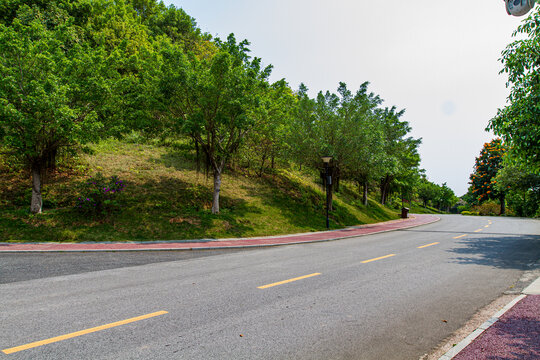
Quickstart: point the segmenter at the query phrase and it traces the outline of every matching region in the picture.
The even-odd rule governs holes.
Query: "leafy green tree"
[[[508,74],[508,85],[511,89],[508,99],[509,105],[498,111],[497,116],[490,121],[488,128],[503,138],[504,142],[511,148],[515,155],[520,157],[521,161],[527,164],[537,173],[540,169],[540,106],[540,64],[538,60],[540,51],[540,7],[536,7],[534,11],[517,29],[512,36],[516,37],[526,35],[524,39],[514,41],[503,51],[501,60],[504,66],[502,72]]]
[[[429,181],[426,177],[422,177],[419,182],[416,191],[419,197],[422,201],[425,209],[431,201],[432,204],[437,198],[438,194],[438,190],[439,190],[437,185]]]
[[[455,195],[452,189],[449,188],[445,182],[441,186],[437,186],[437,193],[435,201],[437,202],[437,209],[442,210],[448,212],[450,211],[450,207],[454,205],[459,199]]]
[[[106,60],[102,48],[92,48],[81,42],[77,32],[72,26],[67,16],[58,20],[58,24],[48,27],[46,15],[36,7],[32,9],[25,5],[19,9],[18,15],[9,27],[0,23],[0,117],[0,127],[5,145],[12,150],[13,154],[22,158],[30,169],[32,176],[32,189],[31,212],[40,213],[42,208],[41,189],[41,175],[50,165],[59,149],[72,148],[78,144],[95,139],[105,124],[98,119],[96,108],[105,101],[110,89],[109,79],[114,77]]]
[[[340,83],[338,91],[341,96],[341,106],[339,110],[343,123],[341,132],[344,140],[341,145],[346,150],[343,165],[343,176],[356,182],[362,195],[362,202],[366,207],[368,203],[367,195],[370,183],[382,175],[383,171],[382,167],[384,156],[384,134],[375,114],[375,110],[382,100],[376,95],[367,91],[369,83],[365,81],[354,95],[346,87],[345,83]]]
[[[11,1],[7,10],[0,8],[0,13],[4,23],[0,25],[0,119],[1,135],[10,152],[23,160],[31,171],[33,185],[31,212],[41,213],[41,174],[54,166],[58,151],[72,151],[90,141],[113,135],[119,136],[136,125],[147,111],[149,98],[143,74],[144,66],[151,69],[155,56],[146,28],[137,18],[138,14],[127,1],[98,0],[92,1],[35,1]],[[17,5],[16,16],[11,16]]]
[[[501,207],[501,214],[505,214],[505,192],[499,190],[495,187],[496,183],[495,177],[500,169],[502,168],[503,157],[506,152],[501,139],[494,139],[489,143],[485,143],[480,153],[479,157],[476,158],[474,171],[470,177],[470,182],[471,186],[470,190],[476,198],[476,202],[481,204],[483,202],[489,199],[496,199],[500,201]]]
[[[503,162],[503,166],[498,172],[495,178],[495,188],[498,192],[506,194],[505,198],[509,208],[518,216],[536,217],[540,215],[540,176],[530,170],[530,168],[510,156],[506,156]]]
[[[422,139],[415,139],[411,137],[405,137],[411,130],[408,122],[399,120],[406,110],[397,111],[395,107],[390,108],[378,109],[377,113],[383,129],[384,137],[384,150],[385,156],[383,160],[384,175],[381,178],[380,182],[381,204],[386,204],[390,194],[395,190],[405,186],[410,189],[419,173],[420,157],[418,153],[418,148]]]
[[[289,149],[288,156],[288,160],[295,162],[300,165],[307,165],[316,168],[320,158],[315,162],[314,158],[321,155],[317,152],[313,155],[313,141],[317,139],[315,135],[316,128],[314,122],[315,101],[308,96],[308,89],[306,85],[302,83],[296,93],[297,99],[296,105],[292,111],[292,118],[291,125],[287,129],[286,140]]]
[[[257,107],[250,115],[255,119],[255,124],[252,131],[248,135],[241,149],[241,157],[247,161],[248,167],[253,162],[257,162],[258,174],[260,177],[268,165],[274,169],[276,158],[285,153],[288,149],[285,139],[291,125],[291,116],[296,102],[296,98],[287,84],[283,79],[273,84],[265,91],[261,93],[261,106]]]
[[[170,111],[181,124],[184,133],[194,138],[200,145],[205,154],[213,173],[214,187],[212,213],[218,213],[222,172],[249,132],[256,123],[252,113],[260,104],[261,92],[268,87],[267,79],[272,67],[262,68],[260,58],[250,59],[247,40],[237,43],[232,33],[224,42],[216,38],[215,42],[219,50],[212,58],[199,58],[191,53],[187,58],[176,48],[164,49],[164,73],[173,77],[162,77],[161,88],[170,99]]]

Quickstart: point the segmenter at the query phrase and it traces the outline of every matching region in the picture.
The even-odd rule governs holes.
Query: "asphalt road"
[[[477,311],[507,291],[519,291],[524,285],[519,280],[524,271],[531,269],[540,258],[540,221],[524,219],[444,216],[440,222],[411,229],[330,242],[268,248],[169,261],[174,254],[152,254],[153,259],[144,265],[124,266],[145,263],[139,258],[119,263],[119,267],[103,270],[98,261],[96,272],[87,260],[84,272],[76,266],[77,256],[72,254],[73,263],[64,259],[64,275],[54,276],[54,271],[34,271],[31,280],[19,281],[9,274],[16,269],[39,266],[55,266],[54,258],[42,261],[39,256],[12,254],[0,257],[3,276],[8,278],[0,288],[0,358],[25,359],[417,359],[461,326]],[[51,343],[33,343],[52,338]],[[115,323],[123,320],[131,321],[126,324]],[[130,255],[144,258],[148,254]],[[53,338],[68,334],[67,338]]]

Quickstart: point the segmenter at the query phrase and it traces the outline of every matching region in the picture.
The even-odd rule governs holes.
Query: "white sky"
[[[452,1],[448,0],[414,1],[392,0],[381,1],[349,0],[169,0],[164,2],[182,8],[195,19],[203,31],[222,38],[233,32],[238,40],[248,39],[251,43],[252,56],[260,57],[266,65],[273,64],[272,82],[284,77],[294,90],[302,81],[309,87],[311,97],[321,90],[336,92],[339,81],[344,81],[353,92],[364,81],[370,81],[369,89],[385,100],[384,105],[407,109],[403,118],[413,127],[412,136],[424,139],[420,149],[422,164],[430,180],[439,184],[446,182],[459,197],[467,191],[469,174],[484,143],[494,136],[484,131],[489,121],[506,102],[506,74],[498,75],[503,65],[498,61],[502,50],[512,41],[511,34],[523,19],[507,16],[503,0]]]

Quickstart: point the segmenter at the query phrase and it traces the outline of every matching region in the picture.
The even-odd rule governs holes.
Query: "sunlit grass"
[[[175,240],[262,236],[325,230],[325,196],[321,188],[314,181],[314,176],[290,170],[280,170],[262,177],[248,176],[241,171],[226,170],[223,175],[219,215],[211,214],[213,184],[212,179],[197,171],[192,155],[180,147],[165,147],[108,140],[93,146],[93,155],[82,155],[77,164],[50,178],[44,189],[44,214],[33,215],[28,212],[30,197],[30,179],[20,180],[20,176],[0,175],[0,186],[10,186],[10,195],[2,194],[0,201],[7,207],[0,218],[0,241],[120,241]],[[117,175],[128,184],[119,199],[123,206],[121,211],[104,218],[86,218],[76,212],[74,206],[81,183],[90,176],[99,172],[106,176]],[[331,214],[331,228],[337,228],[397,218],[396,212],[380,206],[372,200],[366,208],[344,183],[341,192],[334,195],[334,210]]]

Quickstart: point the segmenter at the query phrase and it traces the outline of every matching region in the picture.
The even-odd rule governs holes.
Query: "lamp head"
[[[509,15],[518,16],[522,16],[526,14],[533,8],[535,4],[535,0],[505,0],[506,6],[506,10]]]
[[[331,156],[322,156],[321,158],[323,162],[327,164],[331,161],[333,157]]]

